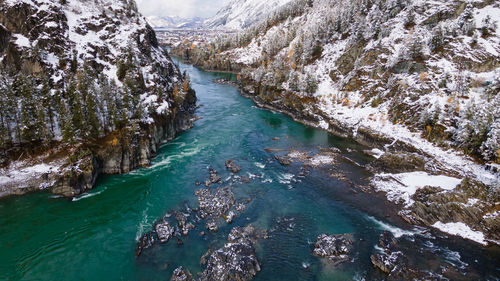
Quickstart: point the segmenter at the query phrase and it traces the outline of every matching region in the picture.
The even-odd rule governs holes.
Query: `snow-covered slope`
[[[194,46],[189,42],[179,49],[193,62],[206,68],[240,72],[242,91],[260,105],[290,114],[296,119],[342,136],[353,138],[387,153],[383,167],[394,161],[396,166],[403,164],[415,153],[423,157],[424,167],[408,171],[386,174],[378,171],[372,182],[376,189],[386,191],[390,200],[402,194],[415,202],[411,207],[402,205],[402,217],[411,222],[444,229],[450,223],[463,223],[475,231],[483,231],[489,241],[500,244],[498,207],[500,178],[500,2],[488,0],[459,1],[439,0],[373,0],[294,0],[273,13],[264,20],[227,40],[222,38],[203,46]],[[435,182],[435,176],[440,175],[465,180],[458,186],[444,188]],[[398,153],[403,153],[404,157],[388,160]],[[433,169],[434,160],[444,169]],[[426,184],[437,187],[425,189]],[[410,175],[410,181],[401,180]],[[457,198],[463,198],[457,206]]]
[[[197,17],[193,18],[183,18],[176,16],[148,16],[146,18],[148,23],[155,29],[160,28],[165,28],[169,29],[176,28],[201,28],[205,19]]]
[[[0,122],[0,196],[12,193],[21,193],[34,188],[50,188],[66,195],[77,194],[92,187],[99,172],[116,173],[126,172],[139,166],[147,166],[158,145],[184,127],[185,113],[195,100],[187,82],[166,52],[158,44],[154,31],[139,13],[133,0],[8,0],[0,2]],[[50,166],[50,169],[31,169],[30,167]]]
[[[291,1],[289,0],[233,0],[227,4],[227,5],[220,9],[214,17],[207,19],[204,23],[205,27],[217,29],[217,28],[232,29],[238,30],[246,28],[263,19],[271,12],[277,8]]]

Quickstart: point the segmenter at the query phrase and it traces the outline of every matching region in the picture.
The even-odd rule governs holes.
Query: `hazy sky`
[[[136,0],[140,11],[146,16],[175,16],[175,15],[188,18],[199,16],[200,17],[209,17],[214,15],[223,5],[230,0]]]

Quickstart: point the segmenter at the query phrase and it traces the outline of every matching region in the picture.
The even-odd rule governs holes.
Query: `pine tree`
[[[81,96],[77,88],[76,81],[71,77],[69,84],[66,94],[68,99],[69,111],[69,115],[71,119],[72,128],[75,135],[81,137],[83,133],[84,127],[83,105],[82,103]]]
[[[50,91],[50,87],[48,78],[45,74],[42,78],[42,87],[40,91],[40,96],[41,104],[40,106],[45,109],[47,114],[46,119],[48,119],[48,125],[50,129],[47,130],[47,125],[46,128],[45,136],[46,140],[51,140],[54,136],[54,110],[55,112],[53,98]]]
[[[20,82],[17,94],[20,99],[21,111],[21,125],[20,129],[21,137],[24,142],[31,143],[39,139],[40,137],[39,133],[41,129],[37,127],[37,110],[35,102],[34,88],[30,79],[24,76],[19,76]]]
[[[97,94],[99,94],[95,92],[95,87],[91,86],[85,98],[86,110],[87,114],[86,115],[86,127],[88,131],[88,134],[91,139],[95,139],[99,138],[101,125],[98,117]]]
[[[481,152],[483,156],[486,160],[491,160],[499,162],[500,160],[500,118],[495,119],[488,132],[486,141],[481,145]]]

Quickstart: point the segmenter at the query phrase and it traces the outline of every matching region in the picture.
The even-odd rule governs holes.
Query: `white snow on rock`
[[[41,164],[40,164],[23,169],[23,171],[30,173],[47,173],[52,171],[55,167],[43,163]]]
[[[488,245],[482,232],[472,230],[470,227],[463,223],[459,222],[447,223],[443,223],[439,221],[432,225],[432,226],[442,231],[452,235],[456,235],[466,239],[468,239],[484,245]]]
[[[329,164],[333,163],[335,161],[334,158],[331,157],[326,155],[317,155],[310,159],[310,164],[314,166]]]
[[[27,48],[31,47],[31,44],[29,39],[21,34],[14,34],[16,35],[12,36],[16,38],[15,42],[19,47],[23,47]]]
[[[169,107],[169,103],[167,101],[163,101],[157,108],[157,110],[156,110],[158,114],[163,114]]]
[[[262,19],[264,19],[267,14],[291,1],[292,0],[233,0],[220,9],[214,17],[207,19],[204,23],[205,27],[210,28],[233,29],[237,30],[246,28]]]
[[[408,173],[392,174],[384,173],[376,175],[371,182],[377,190],[386,192],[388,200],[396,202],[403,202],[406,206],[413,204],[411,197],[420,187],[429,186],[439,187],[444,190],[453,190],[461,181],[461,179],[440,175],[430,175],[424,172],[410,172]]]
[[[379,149],[375,148],[373,149],[366,152],[366,153],[372,156],[377,159],[379,159],[383,154],[384,156],[385,152]]]

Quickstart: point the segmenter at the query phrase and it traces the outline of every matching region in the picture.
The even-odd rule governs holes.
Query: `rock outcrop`
[[[401,212],[402,217],[411,223],[432,226],[437,222],[446,223],[453,223],[460,222],[466,224],[474,230],[484,233],[485,239],[497,244],[500,243],[500,212],[498,211],[500,194],[498,189],[492,188],[469,178],[465,178],[454,190],[444,191],[438,188],[427,186],[418,190],[412,197],[415,202],[408,209]]]
[[[137,10],[134,1],[104,0],[91,1],[15,0],[0,2],[0,69],[2,76],[0,95],[2,102],[0,129],[0,164],[0,196],[23,193],[40,189],[49,189],[54,193],[66,196],[75,196],[92,188],[99,174],[114,174],[125,173],[139,167],[147,167],[161,144],[174,138],[176,134],[193,126],[192,114],[196,103],[195,92],[190,88],[188,77],[183,76],[166,52],[159,46],[154,32]]]
[[[326,258],[330,261],[335,265],[348,261],[352,258],[350,256],[351,252],[353,243],[352,235],[348,234],[334,235],[322,234],[318,236],[318,237],[314,247],[313,254],[321,257]]]
[[[190,281],[194,280],[189,270],[185,270],[182,266],[175,269],[171,277],[170,281]]]
[[[255,244],[258,239],[266,238],[267,235],[265,231],[255,229],[253,226],[248,226],[244,227],[237,227],[233,228],[228,236],[227,243],[221,248],[213,252],[208,259],[207,267],[200,276],[200,281],[226,281],[237,280],[241,281],[250,280],[261,270],[255,251]]]

